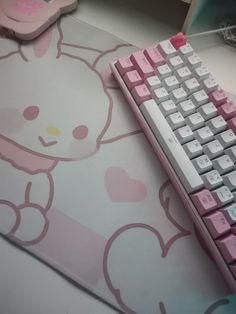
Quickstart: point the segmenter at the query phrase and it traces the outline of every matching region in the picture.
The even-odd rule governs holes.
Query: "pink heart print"
[[[147,194],[146,186],[142,181],[135,179],[130,178],[129,174],[123,169],[119,167],[111,167],[106,171],[105,178],[105,185],[108,193],[110,197],[113,202],[138,202],[144,200]]]

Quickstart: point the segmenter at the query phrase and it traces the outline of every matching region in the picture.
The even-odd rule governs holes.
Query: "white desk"
[[[94,298],[66,280],[39,261],[11,245],[0,237],[0,314],[94,314],[113,314],[117,312]],[[178,16],[175,20],[171,12],[171,25],[168,25],[155,19],[152,10],[144,10],[137,4],[138,0],[102,0],[80,0],[80,4],[78,10],[74,15],[82,20],[108,31],[136,45],[141,47],[165,38],[173,34],[178,30],[177,26],[180,21],[181,10],[179,11]],[[232,70],[236,68],[236,50],[227,46],[221,45],[217,36],[212,36],[203,38],[191,39],[191,43],[200,53],[204,61],[218,80],[220,84],[230,92],[235,94],[236,81],[236,77]],[[184,9],[181,2],[175,1],[182,7],[179,9]],[[150,4],[158,1],[149,0]],[[164,20],[169,19],[166,15]]]

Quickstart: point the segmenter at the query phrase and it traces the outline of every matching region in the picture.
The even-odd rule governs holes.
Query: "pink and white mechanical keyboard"
[[[183,201],[193,221],[196,225],[205,241],[212,256],[218,265],[231,289],[236,294],[236,152],[236,105],[229,101],[223,91],[209,72],[181,32],[169,39],[161,42],[156,45],[133,53],[118,60],[111,64],[111,69],[135,115]]]

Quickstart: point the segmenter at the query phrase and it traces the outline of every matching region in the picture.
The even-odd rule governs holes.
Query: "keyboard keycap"
[[[159,87],[161,88],[158,88],[154,90],[153,90],[152,94],[154,99],[157,103],[158,104],[168,99],[169,98],[169,94],[167,90],[163,87]]]
[[[206,123],[210,128],[214,134],[216,134],[225,130],[227,126],[227,124],[223,117],[220,115],[213,118],[212,119],[207,121]]]
[[[175,131],[176,136],[181,144],[183,144],[187,142],[192,141],[194,139],[194,135],[190,127],[188,126],[184,126],[180,128]]]
[[[187,98],[187,94],[183,88],[181,87],[176,89],[175,89],[171,92],[170,96],[177,105],[178,103],[183,101]]]
[[[166,57],[167,59],[172,57],[175,56],[176,52],[176,50],[170,41],[171,40],[165,40],[161,42],[160,42],[158,46],[158,47],[163,55],[164,55],[165,59]]]
[[[213,195],[219,207],[221,207],[229,203],[234,200],[234,196],[233,195],[227,186],[223,186],[213,191],[212,192]]]
[[[174,70],[178,70],[177,69],[182,67],[184,64],[184,63],[181,57],[180,56],[177,56],[170,58],[168,61],[169,66]]]
[[[202,175],[202,178],[205,184],[205,187],[210,190],[220,186],[223,182],[223,180],[218,171],[216,170],[211,170],[211,171],[206,173]]]
[[[201,143],[199,144],[204,144],[212,140],[214,135],[208,126],[204,126],[206,127],[201,128],[196,131],[195,132],[194,134],[196,139]]]
[[[227,102],[227,97],[225,93],[221,88],[220,90],[216,90],[209,94],[209,100],[214,103],[217,108],[218,106],[223,104]]]
[[[130,90],[134,88],[136,86],[142,84],[142,80],[139,74],[136,70],[132,70],[134,71],[125,72],[127,73],[124,76],[124,80],[126,84]]]
[[[144,54],[147,58],[148,60],[155,69],[158,66],[165,64],[165,60],[161,53],[160,52],[157,47],[149,47],[144,50]]]
[[[186,118],[186,122],[190,127],[193,131],[194,130],[198,129],[204,126],[205,122],[203,118],[199,112],[197,112],[191,115]]]
[[[208,120],[215,117],[217,114],[217,109],[213,103],[211,102],[208,103],[199,107],[198,109],[199,113],[203,116],[204,120]]]
[[[231,229],[229,224],[226,219],[223,213],[219,211],[214,213],[213,213],[203,218],[203,219],[207,226],[213,238],[216,239],[218,238],[227,232]]]
[[[130,58],[136,69],[139,73],[142,78],[146,78],[150,76],[154,75],[154,70],[153,68],[145,56],[142,51],[138,51],[133,53]]]
[[[225,153],[230,156],[230,157],[235,164],[236,160],[236,146],[234,146],[229,148],[227,149],[226,149]]]
[[[197,91],[200,87],[200,85],[196,79],[197,78],[191,78],[187,80],[183,83],[183,88],[184,88],[188,95],[193,93]]]
[[[162,113],[165,117],[177,111],[177,107],[173,101],[174,100],[167,100],[159,104],[159,107],[162,112]]]
[[[223,178],[224,183],[232,192],[232,190],[236,190],[236,171],[233,171],[229,173],[224,175]],[[233,170],[233,167],[232,168]]]
[[[207,103],[208,101],[208,96],[204,90],[199,90],[201,91],[198,91],[192,94],[190,98],[192,100],[196,107],[198,107],[202,105]]]
[[[154,134],[170,161],[178,176],[181,180],[187,192],[190,193],[200,189],[203,185],[203,181],[190,161],[182,147],[176,138],[174,134],[160,110],[154,101],[150,100],[151,101],[144,102],[140,107],[141,111]]]
[[[213,160],[213,165],[214,169],[219,170],[217,171],[221,174],[227,173],[226,172],[230,171],[234,168],[234,164],[228,155],[223,155]]]
[[[208,157],[207,155],[202,155],[192,160],[193,164],[198,172],[200,174],[201,174],[212,169],[212,162]]]
[[[202,154],[203,149],[201,145],[198,140],[193,140],[193,141],[186,143],[183,147],[185,150],[190,159],[194,158]]]
[[[182,82],[190,78],[192,74],[188,67],[187,66],[183,66],[185,67],[182,67],[178,69],[177,70],[175,73],[176,76],[180,83],[181,82]]]
[[[164,79],[164,85],[167,90],[170,91],[179,87],[179,82],[176,77],[177,76],[171,75],[173,76],[170,76]]]
[[[164,79],[165,78],[171,75],[172,71],[168,65],[167,64],[163,64],[165,65],[158,66],[156,70],[157,75],[161,77],[160,78]]]
[[[151,91],[158,88],[162,86],[162,84],[159,78],[157,78],[159,77],[155,75],[155,76],[148,77],[145,82],[148,87]]]
[[[232,129],[234,132],[235,134],[236,132],[236,117],[233,118],[227,121],[228,125],[228,127]]]
[[[190,68],[193,69],[201,65],[202,61],[200,57],[195,53],[194,53],[187,58],[187,62]]]
[[[121,58],[117,61],[116,66],[120,74],[123,76],[126,72],[134,70],[134,66],[129,57],[123,57]]]
[[[209,157],[211,159],[215,158],[223,154],[224,150],[223,146],[222,146],[218,140],[214,140],[204,145],[203,148],[204,151]]]
[[[194,74],[195,74],[197,79],[200,81],[201,81],[208,78],[209,77],[209,73],[208,69],[204,66],[200,66],[198,67],[194,70]]]
[[[151,94],[149,90],[145,84],[143,84],[141,85],[135,86],[132,91],[132,94],[137,104],[139,105],[143,102],[151,98]]]
[[[214,197],[210,191],[206,189],[192,195],[191,198],[199,213],[202,216],[208,213],[217,208],[217,204],[215,199],[214,198]]]
[[[185,120],[181,113],[180,112],[176,112],[172,114],[167,117],[167,121],[168,121],[170,126],[172,130],[174,130],[181,127],[185,125]]]
[[[229,263],[233,262],[236,258],[236,236],[232,234],[226,236],[222,239],[217,240],[217,243],[220,249],[220,250],[224,257],[227,263]]]
[[[223,132],[218,134],[215,138],[218,139],[221,144],[224,148],[227,148],[235,144],[236,144],[236,136],[232,130],[231,129],[227,129],[227,130]]]
[[[226,120],[230,119],[234,117],[236,117],[236,106],[235,104],[231,102],[228,102],[224,104],[219,107],[218,108],[218,114],[224,116],[222,117]]]
[[[215,79],[211,76],[210,75],[207,79],[203,80],[202,84],[204,89],[205,89],[207,93],[211,92],[217,89],[218,85],[218,84]]]
[[[178,108],[178,109],[184,117],[186,117],[194,113],[196,109],[196,107],[190,99],[184,101],[179,103]]]
[[[221,210],[224,214],[224,216],[225,216],[227,220],[230,225],[234,225],[236,222],[236,203],[234,203],[231,205],[226,207],[221,209]]]
[[[187,57],[193,54],[194,51],[192,47],[189,43],[186,43],[186,44],[180,47],[179,50],[180,53],[182,57]]]

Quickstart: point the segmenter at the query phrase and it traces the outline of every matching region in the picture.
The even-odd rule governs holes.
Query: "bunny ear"
[[[58,24],[55,24],[49,28],[45,31],[38,37],[32,41],[30,42],[23,42],[21,43],[21,47],[22,53],[27,61],[37,61],[37,60],[42,58],[53,59],[57,58],[60,56],[60,52],[59,45],[61,39],[61,35],[58,26]]]

